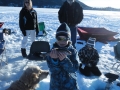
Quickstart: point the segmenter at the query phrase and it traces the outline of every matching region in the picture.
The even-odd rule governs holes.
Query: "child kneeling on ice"
[[[100,70],[98,69],[97,64],[99,60],[99,55],[97,51],[94,47],[95,45],[95,40],[97,39],[93,38],[90,37],[88,40],[86,46],[85,44],[85,48],[84,46],[82,49],[80,49],[78,53],[79,59],[81,62],[80,67],[79,65],[79,70],[82,74],[86,76],[90,76],[91,74],[91,73],[97,76],[100,76],[101,74]]]

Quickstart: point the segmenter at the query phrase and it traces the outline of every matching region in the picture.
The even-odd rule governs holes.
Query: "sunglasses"
[[[59,41],[67,41],[69,39],[65,37],[57,37],[56,39]]]
[[[93,45],[87,45],[88,48],[93,48],[95,46]]]

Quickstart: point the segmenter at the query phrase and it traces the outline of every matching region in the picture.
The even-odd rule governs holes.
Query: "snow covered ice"
[[[2,28],[7,28],[11,29],[12,32],[16,32],[10,35],[4,37],[7,43],[6,50],[7,48],[7,51],[8,65],[3,64],[2,68],[0,70],[0,90],[4,90],[9,87],[10,84],[14,81],[18,79],[24,71],[25,68],[30,65],[37,65],[41,67],[41,69],[48,70],[48,69],[47,65],[45,61],[29,61],[26,59],[22,58],[20,49],[21,47],[22,34],[19,28],[19,12],[21,8],[22,7],[0,7],[0,22],[4,22],[4,24],[0,30],[4,29]],[[94,76],[88,77],[86,77],[77,72],[77,79],[80,90],[104,90],[106,84],[107,78],[103,75],[106,73],[110,72],[115,73],[120,75],[120,68],[116,71],[115,69],[111,69],[112,66],[116,61],[114,57],[114,55],[113,46],[118,42],[109,42],[108,44],[104,44],[100,42],[96,42],[96,46],[94,47],[98,50],[100,57],[100,62],[99,60],[98,66],[103,74],[102,76],[98,77]],[[109,30],[114,31],[119,33],[120,31],[120,12],[114,11],[96,11],[84,10],[84,18],[80,25],[78,26],[89,27],[103,27]],[[55,41],[55,34],[56,30],[60,24],[58,20],[58,9],[37,8],[36,8],[34,9],[37,11],[38,19],[39,22],[45,22],[46,30],[48,30],[47,41],[49,41],[51,48],[52,46],[52,45]],[[37,90],[49,90],[50,75],[48,77],[40,82],[38,87]],[[112,85],[112,86],[111,90],[120,90],[120,87],[116,86],[116,82],[120,82],[120,78],[119,77]],[[82,40],[83,44],[76,44],[76,49],[78,50],[82,48],[85,44],[84,40],[83,42]],[[27,45],[27,54],[29,54],[29,51],[31,42],[27,41],[29,42]],[[120,38],[120,34],[119,34],[114,37],[116,38]],[[36,37],[36,41],[38,40]],[[45,39],[46,38],[42,39],[45,40]]]

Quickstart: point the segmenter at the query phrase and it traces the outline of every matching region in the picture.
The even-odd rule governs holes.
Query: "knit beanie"
[[[87,45],[92,46],[90,47],[95,47],[95,44],[96,38],[92,38],[90,37],[87,41]]]
[[[62,23],[58,28],[56,32],[56,38],[59,36],[65,36],[69,41],[71,38],[71,33],[70,29],[66,23]]]

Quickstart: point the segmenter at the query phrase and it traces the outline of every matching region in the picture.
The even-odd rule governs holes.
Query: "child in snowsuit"
[[[76,76],[76,72],[78,69],[78,62],[76,57],[77,53],[76,49],[71,45],[70,36],[71,36],[69,27],[68,26],[66,23],[62,23],[57,30],[56,35],[56,40],[57,40],[53,45],[53,47],[51,51],[49,56],[47,58],[47,63],[51,74],[50,79],[50,89],[48,90],[79,90],[77,85]],[[56,49],[59,49],[68,50],[72,53],[70,55],[70,53],[68,54],[64,52],[62,52]]]
[[[96,66],[99,60],[99,56],[97,50],[93,47],[95,46],[95,42],[96,41],[92,40],[92,38],[88,38],[90,39],[88,40],[86,45],[85,46],[85,47],[81,48],[83,49],[80,49],[78,53],[79,59],[81,62],[80,67],[79,65],[79,70],[82,74],[86,76],[90,76],[91,74],[91,73],[97,76],[100,76],[101,74],[101,73],[97,66]]]

